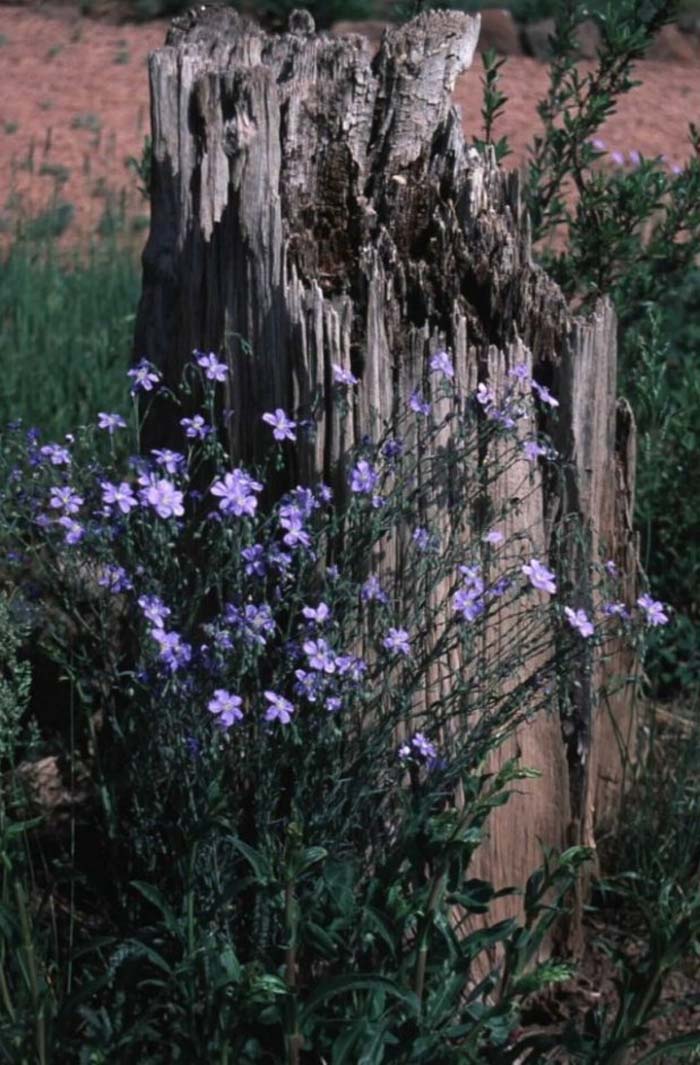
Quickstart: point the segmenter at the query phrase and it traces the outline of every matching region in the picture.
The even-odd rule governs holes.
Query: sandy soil
[[[18,212],[35,212],[59,201],[73,206],[75,214],[68,233],[83,236],[94,231],[107,212],[123,207],[144,226],[146,211],[134,174],[125,167],[127,157],[139,158],[149,126],[147,54],[163,42],[167,23],[121,24],[114,18],[82,18],[76,4],[57,6],[0,6],[0,221],[7,230]],[[642,82],[625,100],[600,133],[609,150],[666,156],[670,165],[682,163],[688,154],[687,126],[690,120],[700,121],[700,59],[692,63],[640,62],[637,75]],[[537,129],[536,103],[546,89],[546,68],[531,58],[513,57],[506,62],[504,86],[510,101],[497,133],[510,135],[514,152],[505,165],[518,166],[524,161],[526,146]],[[461,108],[467,135],[479,135],[481,65],[478,59],[458,84],[454,98]]]

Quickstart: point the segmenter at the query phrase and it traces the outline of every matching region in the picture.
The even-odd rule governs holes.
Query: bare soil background
[[[168,23],[165,19],[140,24],[120,21],[118,7],[97,8],[89,17],[83,17],[77,4],[0,6],[0,224],[8,232],[18,214],[29,215],[57,207],[74,212],[66,236],[77,240],[108,226],[122,210],[138,233],[147,225],[147,208],[138,191],[136,175],[125,166],[127,158],[140,158],[149,125],[147,54],[163,43]],[[690,61],[641,61],[636,71],[641,84],[623,100],[618,111],[599,134],[610,151],[637,151],[644,156],[665,155],[669,166],[682,164],[690,149],[687,134],[688,121],[700,121],[700,56]],[[536,106],[547,87],[547,67],[535,59],[511,55],[505,65],[503,86],[510,100],[496,133],[509,135],[514,151],[504,165],[518,168],[526,158],[526,147],[538,130]],[[455,94],[468,136],[479,136],[481,96],[481,63],[477,56],[472,68],[459,81]]]

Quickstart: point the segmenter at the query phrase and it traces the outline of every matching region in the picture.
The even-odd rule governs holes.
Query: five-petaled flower
[[[295,431],[297,423],[289,418],[283,409],[278,408],[273,412],[267,412],[262,415],[262,420],[273,428],[273,437],[279,441],[283,441],[287,439],[293,441],[297,440]]]
[[[116,429],[125,428],[127,424],[124,418],[120,414],[114,413],[98,412],[98,428],[106,430],[112,435]]]
[[[668,616],[664,611],[664,603],[654,600],[650,595],[644,594],[637,599],[637,605],[641,608],[645,615],[645,620],[648,625],[653,626],[659,626],[667,624],[669,620]]]
[[[246,516],[253,516],[257,507],[256,493],[262,492],[263,485],[255,480],[242,468],[237,468],[230,472],[226,473],[222,480],[215,481],[210,488],[211,493],[219,498],[219,509],[226,514],[232,514],[237,517]]]
[[[409,633],[405,630],[401,628],[390,628],[383,642],[384,648],[388,651],[395,654],[410,655],[410,640]]]
[[[153,625],[156,629],[163,629],[165,620],[171,613],[170,609],[164,605],[161,599],[154,595],[141,595],[138,600],[138,604],[144,615]]]
[[[430,369],[435,372],[439,373],[443,376],[452,379],[455,375],[454,367],[450,358],[446,351],[442,350],[435,353],[430,360]]]
[[[207,707],[208,711],[216,716],[218,726],[228,728],[243,718],[242,705],[242,698],[223,689],[215,689],[213,698],[209,700]]]
[[[352,471],[350,485],[352,492],[360,494],[372,494],[379,479],[379,476],[373,466],[366,459],[360,459]]]
[[[157,479],[147,487],[143,489],[142,496],[144,503],[150,505],[161,518],[179,517],[184,516],[183,493],[176,488],[173,483],[165,479]]]
[[[586,638],[594,635],[594,626],[583,609],[575,610],[569,607],[564,607],[564,614],[569,625],[578,632],[582,637]]]
[[[205,371],[206,378],[213,381],[221,382],[225,381],[228,373],[228,368],[226,364],[218,360],[215,354],[211,353],[206,354],[195,350],[194,354],[196,359],[197,365]]]
[[[413,412],[427,417],[431,411],[431,407],[430,403],[426,401],[420,392],[416,390],[411,395],[409,401],[410,408]]]
[[[180,472],[186,461],[185,457],[182,453],[165,448],[161,449],[152,449],[151,453],[154,455],[156,463],[164,469],[169,474],[173,476]]]
[[[137,500],[131,487],[127,482],[121,482],[118,486],[108,481],[104,481],[100,483],[102,490],[102,501],[107,507],[117,506],[123,514],[128,514],[130,510],[138,505]]]
[[[65,542],[70,545],[74,545],[78,543],[83,539],[85,532],[83,527],[71,517],[64,515],[58,519],[58,524],[64,528],[65,532]]]
[[[69,451],[65,446],[56,444],[48,444],[40,447],[40,454],[49,460],[51,464],[56,466],[69,465],[71,461],[71,457]]]
[[[198,414],[191,418],[185,417],[180,420],[180,425],[184,428],[186,437],[193,439],[197,439],[204,440],[207,436],[213,432],[212,427],[207,424],[202,415]]]
[[[523,444],[522,449],[528,461],[535,462],[540,457],[548,456],[548,448],[533,440],[528,440]]]
[[[531,559],[529,563],[522,566],[522,572],[528,577],[531,584],[535,589],[552,594],[556,592],[555,574],[536,559]]]
[[[66,514],[76,514],[85,500],[80,496],[69,486],[56,486],[51,488],[51,492],[49,506],[54,509],[60,509]]]
[[[160,375],[148,361],[143,359],[133,368],[127,371],[127,375],[132,379],[131,392],[132,395],[141,390],[147,392],[152,391],[154,386],[160,382]]]
[[[266,721],[270,721],[279,720],[281,724],[288,724],[295,709],[292,703],[282,696],[272,691],[266,690],[264,695],[269,704],[265,712],[264,717]]]

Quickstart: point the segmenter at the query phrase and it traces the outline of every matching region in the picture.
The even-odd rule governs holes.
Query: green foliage
[[[52,242],[35,242],[31,225],[6,254],[0,272],[0,361],[3,367],[3,386],[0,392],[0,424],[21,416],[29,424],[41,425],[48,434],[59,437],[75,425],[92,417],[97,409],[118,409],[123,406],[120,378],[127,363],[140,280],[135,253],[110,241],[103,241],[85,254],[62,253]]]
[[[28,662],[21,657],[21,650],[27,638],[28,627],[18,619],[11,600],[0,593],[0,775],[13,765],[20,734],[20,722],[27,712],[31,683],[31,671]],[[3,799],[0,794],[0,806]]]

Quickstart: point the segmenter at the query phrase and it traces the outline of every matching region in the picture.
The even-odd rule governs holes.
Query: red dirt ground
[[[106,210],[125,205],[128,215],[141,215],[142,226],[146,212],[134,174],[124,166],[128,156],[139,158],[149,125],[147,54],[163,42],[167,21],[119,24],[115,17],[82,17],[76,5],[59,6],[0,6],[0,223],[8,230],[17,211],[34,212],[57,200],[74,205],[75,216],[69,232],[81,237],[93,232]],[[643,84],[632,92],[599,134],[609,149],[627,153],[635,149],[646,156],[665,155],[670,165],[682,163],[690,150],[687,135],[688,121],[700,122],[700,58],[691,63],[640,62],[637,74]],[[531,58],[511,57],[504,67],[504,88],[510,100],[496,135],[509,134],[515,151],[505,164],[518,167],[524,159],[526,146],[537,130],[536,104],[546,88],[546,68]],[[467,135],[479,135],[481,63],[478,59],[458,83],[455,98],[462,110]]]

